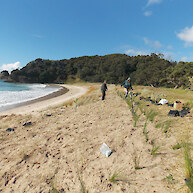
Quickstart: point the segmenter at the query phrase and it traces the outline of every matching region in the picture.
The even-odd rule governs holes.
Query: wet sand
[[[19,107],[20,107],[32,104],[38,102],[39,102],[50,99],[56,97],[57,97],[66,93],[70,90],[64,87],[61,88],[61,89],[57,91],[39,98],[31,100],[28,101],[15,104],[6,106],[7,107],[2,107],[0,108],[0,112],[2,112],[12,109]],[[62,87],[60,86],[55,86],[58,87]],[[51,86],[53,86],[52,84]]]
[[[0,111],[0,115],[18,114],[33,113],[45,108],[65,102],[72,99],[77,98],[86,93],[88,89],[85,87],[76,86],[72,85],[68,85],[64,84],[66,85],[56,85],[63,87],[60,90],[40,98],[25,102],[9,106],[1,109]]]

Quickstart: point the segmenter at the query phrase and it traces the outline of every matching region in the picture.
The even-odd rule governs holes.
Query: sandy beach
[[[49,193],[56,192],[70,192],[74,193],[83,192],[95,193],[112,192],[149,193],[154,192],[161,193],[182,192],[180,187],[184,187],[183,170],[176,170],[178,160],[177,155],[180,150],[177,152],[172,149],[172,145],[176,144],[176,138],[172,135],[166,135],[159,129],[155,128],[154,124],[148,122],[148,129],[149,141],[146,142],[143,132],[145,118],[142,114],[135,128],[131,112],[127,104],[117,93],[117,88],[113,85],[109,85],[107,95],[105,101],[101,101],[100,85],[94,84],[83,86],[75,86],[63,85],[70,90],[64,95],[51,99],[9,111],[8,115],[0,115],[0,148],[1,152],[0,157],[0,192],[6,193],[11,192],[23,193],[24,192],[34,193],[39,192]],[[108,158],[100,152],[100,148],[103,143],[106,143],[113,152]],[[154,155],[151,154],[153,142],[161,147],[158,153]],[[175,176],[175,183],[170,183],[166,178],[171,175]],[[75,102],[64,102],[72,98],[75,99],[81,97]]]
[[[38,99],[23,103],[19,104],[15,107],[16,106],[12,106],[11,109],[6,110],[2,112],[0,112],[0,115],[9,114],[19,114],[34,113],[42,109],[48,108],[48,107],[60,104],[66,102],[66,101],[75,99],[81,96],[87,92],[89,88],[83,87],[78,86],[63,84],[60,85],[56,85],[59,86],[64,87],[64,89],[60,90],[59,91]]]

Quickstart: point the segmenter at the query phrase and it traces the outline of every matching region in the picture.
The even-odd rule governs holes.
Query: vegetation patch
[[[192,193],[193,191],[193,168],[192,161],[190,153],[190,144],[188,142],[184,142],[183,144],[184,152],[185,169],[185,176],[186,176],[185,180],[186,184]]]

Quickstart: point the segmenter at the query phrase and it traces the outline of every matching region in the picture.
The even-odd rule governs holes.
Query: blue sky
[[[57,60],[83,56],[102,55],[117,53],[127,54],[131,56],[138,55],[144,55],[154,53],[162,53],[167,59],[175,61],[193,61],[193,0],[0,0],[0,71],[5,70],[11,70],[25,66],[27,63],[38,58]]]

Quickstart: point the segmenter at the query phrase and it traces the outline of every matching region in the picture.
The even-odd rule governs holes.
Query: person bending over
[[[130,89],[133,90],[131,83],[131,81],[130,76],[128,79],[124,81],[121,85],[121,88],[123,85],[126,91],[125,98],[126,99],[128,95],[128,93]]]

